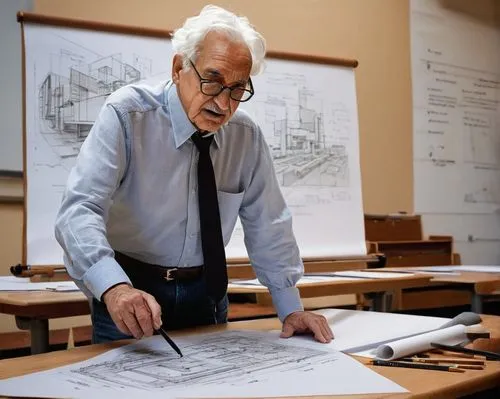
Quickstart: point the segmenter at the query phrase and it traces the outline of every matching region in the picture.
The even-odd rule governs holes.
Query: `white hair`
[[[252,66],[250,74],[255,75],[259,74],[264,68],[264,60],[266,49],[266,42],[262,35],[255,30],[246,17],[240,17],[220,7],[212,5],[206,5],[198,15],[187,19],[182,27],[173,32],[172,39],[172,45],[175,53],[183,56],[183,63],[184,67],[189,68],[189,60],[196,60],[199,50],[199,46],[207,34],[212,31],[223,32],[236,41],[242,41],[248,48],[252,58]]]

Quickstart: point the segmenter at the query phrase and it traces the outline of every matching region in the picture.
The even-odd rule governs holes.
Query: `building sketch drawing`
[[[280,185],[284,187],[307,186],[349,187],[349,175],[348,140],[351,127],[350,114],[343,103],[334,104],[328,103],[318,93],[307,87],[306,76],[298,74],[270,73],[265,76],[265,95],[259,97],[254,101],[258,105],[254,111],[257,120],[262,126],[273,157],[275,169]]]
[[[500,127],[500,118],[496,124],[492,115],[475,112],[464,112],[463,118],[464,134],[468,142],[466,146],[471,151],[470,158],[465,161],[479,165],[500,168],[500,136],[496,133]]]
[[[128,84],[135,83],[152,73],[152,66],[151,61],[134,55],[132,64],[123,61],[121,53],[98,58],[87,63],[83,57],[73,52],[61,49],[60,53],[53,57],[51,61],[58,66],[59,72],[49,71],[43,79],[38,92],[38,98],[40,129],[41,134],[60,158],[75,157],[78,153],[81,145],[87,136],[97,116],[107,97],[114,91]]]
[[[469,203],[500,204],[500,183],[497,178],[499,172],[491,169],[489,174],[484,174],[481,178],[477,177],[474,180],[469,186],[469,190],[465,191],[464,199],[465,203]]]
[[[110,360],[71,370],[72,378],[76,376],[88,377],[107,386],[140,388],[149,391],[170,388],[184,388],[191,385],[217,384],[228,380],[233,384],[243,383],[269,377],[269,373],[288,370],[306,370],[320,359],[331,362],[335,360],[331,352],[303,347],[296,347],[265,340],[261,337],[235,332],[226,334],[208,335],[198,342],[183,346],[184,357],[179,358],[176,353],[169,349],[159,351],[145,348],[141,349],[134,348]]]

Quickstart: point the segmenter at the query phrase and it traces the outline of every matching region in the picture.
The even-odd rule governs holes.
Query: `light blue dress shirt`
[[[64,261],[70,275],[87,295],[99,299],[106,290],[121,282],[132,283],[114,258],[114,249],[144,262],[165,266],[186,267],[203,264],[200,235],[196,171],[198,152],[190,137],[195,131],[180,102],[175,85],[168,81],[156,87],[132,85],[119,89],[108,98],[81,149],[75,165],[70,173],[55,227],[56,238],[64,250]],[[282,321],[289,313],[303,309],[296,283],[303,273],[303,265],[292,229],[291,215],[285,203],[275,176],[270,152],[260,129],[245,112],[238,109],[229,122],[216,132],[211,152],[217,184],[224,242],[227,246],[239,214],[242,224],[249,258],[259,280],[269,289],[279,317]]]

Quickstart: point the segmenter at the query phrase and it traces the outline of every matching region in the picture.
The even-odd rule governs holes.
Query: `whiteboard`
[[[437,0],[412,0],[411,5],[411,25],[414,128],[414,181],[415,211],[423,215],[424,229],[433,234],[452,234],[464,261],[475,263],[498,264],[500,259],[500,26],[477,18],[475,10],[479,7],[493,18],[495,5],[494,1],[484,0],[477,2],[454,4],[458,7],[469,4],[469,13],[453,8],[453,2],[444,3]]]
[[[294,231],[303,257],[325,257],[366,255],[362,204],[357,109],[354,72],[352,68],[268,58],[266,73],[253,78],[256,95],[251,101],[242,105],[260,125],[273,155],[276,173],[294,221]],[[109,94],[123,84],[142,82],[154,84],[170,78],[172,51],[170,40],[115,33],[24,23],[26,71],[26,176],[27,180],[26,211],[26,260],[28,264],[62,264],[62,251],[54,237],[54,223],[68,174],[100,108]],[[228,259],[247,257],[241,226],[239,222],[226,249]],[[86,92],[82,94],[81,86],[86,86]]]

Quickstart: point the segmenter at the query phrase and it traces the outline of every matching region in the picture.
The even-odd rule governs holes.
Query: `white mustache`
[[[214,105],[210,105],[212,106],[205,107],[205,109],[222,115],[226,115],[228,113],[226,112],[221,110],[218,106]]]

